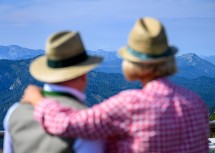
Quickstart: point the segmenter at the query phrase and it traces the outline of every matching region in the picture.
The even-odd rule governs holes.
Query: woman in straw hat
[[[44,98],[39,94],[40,89],[32,86],[26,90],[23,100],[35,106],[35,118],[49,133],[66,137],[102,138],[106,140],[106,152],[113,153],[146,153],[150,152],[163,153],[208,153],[208,142],[207,140],[209,131],[208,122],[207,109],[203,101],[196,95],[190,91],[176,85],[167,79],[167,76],[174,74],[176,71],[175,57],[176,49],[168,45],[167,39],[163,25],[157,20],[149,17],[138,19],[130,33],[128,43],[126,47],[120,49],[119,54],[124,60],[122,66],[126,80],[140,80],[143,85],[143,89],[129,90],[123,91],[99,104],[89,109],[85,110],[79,111],[61,106],[53,100]]]

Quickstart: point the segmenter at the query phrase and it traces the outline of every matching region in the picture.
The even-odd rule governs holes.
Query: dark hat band
[[[130,54],[134,56],[143,60],[152,59],[154,59],[164,57],[171,55],[171,50],[168,48],[163,54],[155,55],[150,54],[140,53],[137,51],[128,46],[127,49]]]
[[[80,63],[85,61],[88,57],[89,56],[85,53],[87,52],[82,52],[82,53],[73,57],[69,58],[68,58],[64,60],[57,61],[49,59],[47,61],[47,65],[52,68],[60,68],[72,66]]]

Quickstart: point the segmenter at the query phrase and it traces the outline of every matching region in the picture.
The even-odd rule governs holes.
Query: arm
[[[15,152],[13,150],[12,140],[9,132],[9,126],[8,124],[10,116],[15,109],[18,105],[18,103],[16,103],[11,107],[10,108],[7,113],[4,119],[3,125],[4,127],[4,133],[5,131],[4,136],[3,152],[6,153],[11,153]]]
[[[51,99],[45,99],[35,107],[35,112],[34,112],[36,120],[38,120],[49,133],[60,136],[76,137],[95,138],[103,138],[114,135],[114,136],[119,135],[119,136],[125,134],[129,130],[130,118],[128,107],[129,103],[125,101],[127,94],[121,93],[89,109],[78,111],[77,110],[62,106],[58,103]]]
[[[11,138],[9,133],[8,130],[5,130],[4,139],[3,152],[6,153],[13,153],[13,148]]]

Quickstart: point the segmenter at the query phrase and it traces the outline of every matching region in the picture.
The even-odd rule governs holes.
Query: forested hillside
[[[8,109],[11,105],[19,100],[24,90],[28,84],[34,84],[39,85],[41,88],[43,84],[33,79],[30,75],[28,68],[30,63],[32,59],[28,60],[0,60],[0,84],[1,82],[0,89],[0,106],[1,110],[0,117],[0,130],[4,129],[3,128],[3,119]],[[141,84],[138,82],[129,82],[125,80],[122,74],[116,73],[108,73],[92,71],[88,75],[89,81],[88,86],[86,92],[87,94],[86,105],[91,106],[102,101],[115,94],[123,90],[134,88],[142,88]],[[214,106],[215,98],[215,78],[204,77],[200,77],[195,79],[191,79],[175,76],[171,77],[171,79],[174,82],[180,85],[190,89],[200,95],[205,101],[208,106]]]
[[[2,120],[8,108],[15,102],[19,100],[21,95],[22,95],[23,91],[28,84],[36,84],[42,87],[42,83],[37,81],[32,78],[30,74],[28,69],[31,59],[27,60],[19,60],[15,61],[11,60],[0,60],[0,84],[1,82],[0,91],[0,105],[1,109],[0,118],[0,129],[2,129]],[[88,74],[89,81],[88,86],[86,91],[87,97],[86,103],[90,106],[103,100],[121,91],[126,89],[137,88],[141,88],[141,84],[138,82],[129,82],[125,80],[122,74],[116,73],[106,73],[94,71]],[[181,77],[175,76],[170,78],[176,83],[186,87],[199,94],[206,102],[208,106],[213,106],[215,101],[215,78],[204,77],[200,77],[195,79],[189,79]]]

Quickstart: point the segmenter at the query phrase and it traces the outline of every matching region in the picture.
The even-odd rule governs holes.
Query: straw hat
[[[119,55],[123,58],[129,61],[135,62],[148,63],[164,61],[169,59],[173,57],[177,50],[175,47],[168,46],[167,36],[166,35],[165,30],[162,24],[157,20],[153,18],[148,17],[144,18],[138,19],[130,33],[128,40],[128,46],[124,47],[119,50]]]
[[[46,47],[46,51],[45,55],[38,58],[33,61],[30,66],[30,72],[33,77],[38,80],[43,82],[52,83],[56,83],[65,81],[73,79],[78,77],[86,73],[94,68],[100,63],[101,63],[102,59],[101,57],[91,56],[87,55],[82,42],[80,36],[78,32],[74,32],[64,31],[65,32],[60,32],[53,35],[47,40]]]

